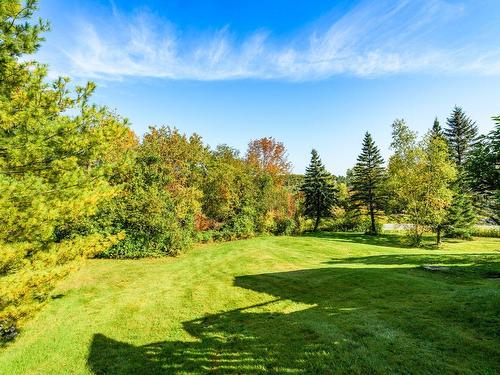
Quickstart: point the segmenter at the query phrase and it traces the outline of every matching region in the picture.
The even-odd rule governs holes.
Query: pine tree
[[[432,137],[442,137],[444,136],[443,131],[437,118],[436,116],[430,133]]]
[[[316,150],[313,149],[311,153],[311,161],[309,165],[306,169],[305,177],[301,189],[305,196],[304,211],[305,215],[315,219],[314,230],[315,232],[318,228],[321,217],[325,217],[330,215],[330,210],[336,199],[336,190],[333,184],[333,179],[329,172],[327,172]]]
[[[351,198],[354,204],[358,209],[363,208],[367,210],[370,218],[370,225],[369,234],[377,235],[375,217],[382,208],[383,210],[384,197],[382,193],[382,188],[385,173],[383,165],[384,161],[370,134],[366,132],[363,142],[361,154],[357,157],[357,162],[353,170],[353,175],[352,186],[353,194]]]
[[[119,192],[119,187],[109,184],[108,176],[121,165],[123,149],[117,146],[129,135],[129,129],[121,118],[108,110],[90,103],[94,83],[72,89],[67,78],[60,78],[50,83],[47,75],[47,67],[31,59],[43,40],[41,34],[48,29],[47,22],[31,20],[38,8],[35,0],[0,0],[0,224],[0,329],[0,340],[11,338],[26,318],[47,300],[55,283],[85,257],[92,256],[114,244],[122,235],[79,230],[95,214],[99,207]]]
[[[478,131],[476,123],[466,116],[462,108],[455,106],[450,118],[447,119],[447,127],[444,131],[444,134],[447,140],[451,154],[454,159],[456,164],[459,169],[465,164],[469,151],[474,144],[477,137]]]

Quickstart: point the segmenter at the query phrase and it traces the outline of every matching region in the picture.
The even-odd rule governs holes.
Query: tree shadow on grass
[[[311,232],[304,234],[304,236],[324,239],[342,243],[342,242],[366,244],[374,246],[393,247],[399,248],[412,247],[404,241],[400,235],[392,234],[381,234],[376,236],[353,232]]]
[[[498,295],[493,288],[478,289],[476,285],[453,284],[438,275],[430,278],[424,270],[403,268],[352,268],[330,267],[234,277],[234,286],[265,294],[269,302],[206,316],[199,319],[183,322],[183,329],[193,337],[195,341],[166,341],[137,346],[119,341],[96,333],[91,344],[88,357],[88,367],[94,374],[132,374],[195,373],[225,374],[300,373],[322,374],[341,373],[362,374],[411,373],[432,374],[461,373],[494,373],[500,371],[500,337],[496,328],[500,323],[500,303]],[[416,260],[411,258],[396,260],[406,264]]]
[[[445,254],[418,254],[394,255],[390,254],[384,255],[377,255],[362,257],[354,257],[334,258],[326,262],[328,264],[344,264],[349,263],[354,264],[377,265],[417,265],[432,264],[455,265],[485,265],[498,262],[500,258],[500,254],[484,253],[447,253]]]
[[[302,234],[305,237],[315,237],[340,243],[344,242],[364,244],[374,246],[389,247],[415,249],[434,250],[440,248],[435,242],[435,236],[431,235],[424,235],[423,240],[421,245],[417,247],[410,243],[410,239],[400,234],[392,233],[387,233],[376,235],[370,235],[357,232],[337,232],[320,231],[316,232],[310,232]],[[444,238],[441,240],[445,243],[459,243],[467,240],[463,240],[448,238]]]

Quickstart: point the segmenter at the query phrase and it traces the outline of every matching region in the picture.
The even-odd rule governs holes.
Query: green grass
[[[491,238],[448,242],[439,249],[418,249],[401,247],[399,236],[389,235],[373,238],[355,234],[325,234],[300,237],[265,237],[228,243],[201,246],[179,258],[120,261],[114,260],[92,260],[62,283],[46,308],[26,326],[18,340],[0,350],[0,374],[140,374],[173,373],[253,374],[257,373],[442,374],[500,374],[500,240]],[[422,264],[442,265],[449,268],[439,271],[424,271]]]

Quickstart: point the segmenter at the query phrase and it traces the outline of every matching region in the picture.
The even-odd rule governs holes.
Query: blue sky
[[[389,156],[390,126],[395,118],[403,118],[422,135],[437,116],[443,125],[454,104],[462,106],[484,133],[493,127],[491,116],[500,112],[500,0],[417,0],[305,1],[301,0],[235,1],[167,0],[163,1],[41,0],[39,16],[50,20],[52,29],[39,53],[39,59],[50,64],[52,76],[68,75],[77,83],[92,80],[98,84],[95,100],[112,108],[131,120],[133,129],[140,135],[151,125],[172,125],[187,133],[197,132],[212,146],[225,143],[244,151],[249,140],[270,135],[285,143],[296,172],[303,172],[314,146],[330,171],[341,175],[354,164],[365,131],[370,131],[386,157]]]

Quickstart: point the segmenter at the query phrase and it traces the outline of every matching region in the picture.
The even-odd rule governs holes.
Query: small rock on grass
[[[444,271],[449,270],[449,267],[442,266],[430,265],[422,265],[421,267],[426,270],[431,271]]]

